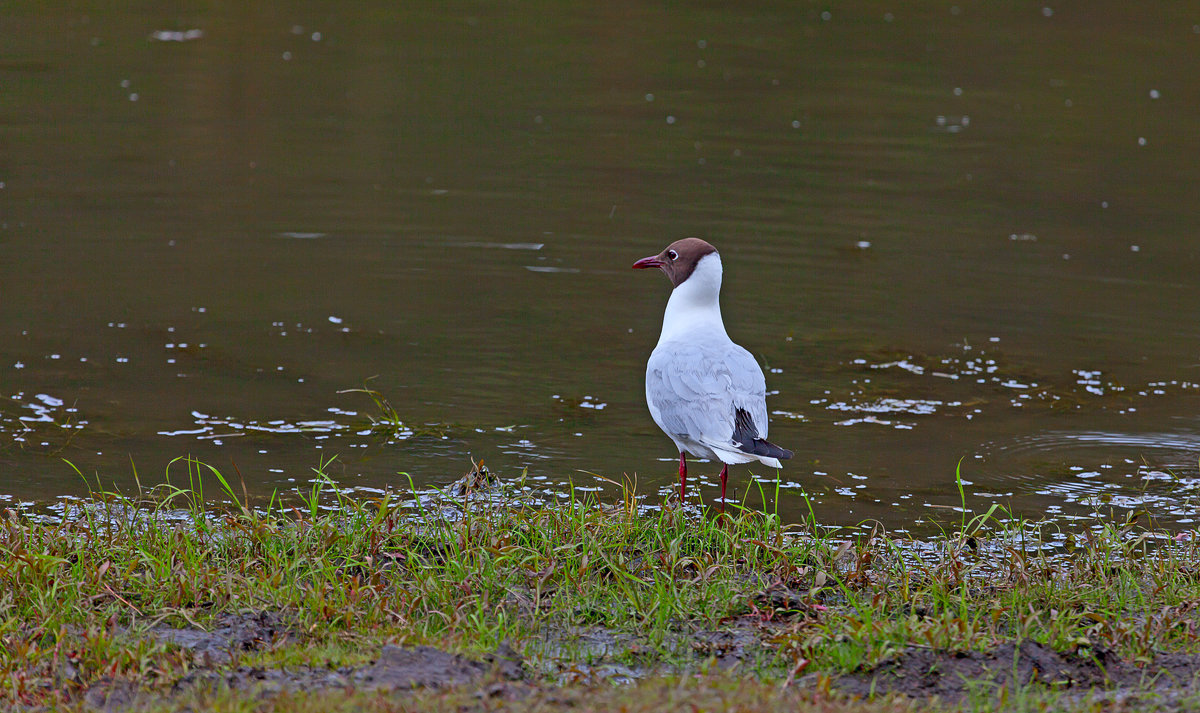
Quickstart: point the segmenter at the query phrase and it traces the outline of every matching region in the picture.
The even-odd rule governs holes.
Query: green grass
[[[278,613],[288,623],[288,637],[275,645],[243,653],[228,665],[355,666],[376,656],[382,643],[425,644],[476,657],[507,642],[529,661],[536,682],[555,685],[574,666],[602,661],[624,664],[646,678],[632,689],[646,694],[607,692],[584,699],[644,711],[633,703],[671,698],[689,690],[718,710],[767,710],[771,695],[796,708],[795,677],[815,673],[817,682],[891,657],[909,646],[968,650],[1028,638],[1062,651],[1113,650],[1129,660],[1150,660],[1157,652],[1196,652],[1200,587],[1198,545],[1120,521],[1072,532],[1066,548],[1048,555],[1051,527],[965,515],[959,529],[927,542],[781,522],[777,515],[736,508],[726,520],[693,517],[679,508],[645,509],[631,491],[612,503],[571,500],[550,508],[528,505],[515,498],[421,500],[393,495],[371,500],[349,499],[322,475],[311,490],[252,504],[219,471],[187,460],[188,487],[161,485],[129,496],[100,492],[70,508],[61,522],[40,524],[9,513],[0,524],[0,705],[71,705],[87,687],[106,677],[132,680],[153,689],[202,664],[192,653],[144,635],[153,627],[211,628],[221,615],[249,610]],[[751,632],[738,673],[695,677],[715,668],[720,632]],[[837,696],[815,696],[809,685],[802,702],[816,710],[841,710]],[[203,477],[217,479],[226,504],[213,504],[200,489]],[[422,693],[415,698],[428,707],[452,694]],[[544,691],[526,701],[532,710],[547,704]],[[219,709],[242,710],[235,694]],[[908,707],[883,700],[870,710]],[[587,644],[598,637],[608,644],[605,652]],[[1020,700],[1042,700],[1040,692],[1025,692]],[[569,697],[584,689],[569,685],[560,695]],[[762,698],[759,708],[741,705]]]

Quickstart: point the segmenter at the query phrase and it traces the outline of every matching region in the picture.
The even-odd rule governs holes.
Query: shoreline
[[[771,514],[733,507],[726,520],[696,515],[669,502],[648,511],[629,490],[612,502],[572,499],[554,507],[532,507],[502,483],[480,478],[437,506],[386,495],[377,499],[346,499],[329,480],[304,497],[255,509],[242,504],[222,476],[230,506],[213,506],[196,491],[164,485],[131,497],[97,492],[55,522],[36,522],[9,511],[0,520],[0,637],[0,700],[17,709],[128,710],[560,710],[653,710],[690,703],[710,710],[907,710],[931,706],[978,711],[1016,700],[1072,710],[1132,701],[1176,707],[1200,698],[1194,679],[1200,671],[1200,550],[1194,540],[1127,522],[1094,521],[1071,533],[1003,522],[990,510],[939,536],[918,540],[847,529],[830,532],[815,522],[787,525]]]

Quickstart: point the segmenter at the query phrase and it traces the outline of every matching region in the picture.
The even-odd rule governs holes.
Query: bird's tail
[[[756,456],[775,459],[790,459],[793,455],[792,451],[777,446],[760,437],[758,429],[750,413],[743,408],[735,408],[734,415],[734,422],[733,441],[736,448],[742,452]]]
[[[765,439],[755,438],[750,443],[748,448],[742,447],[740,450],[753,455],[784,460],[790,459],[794,455],[792,451],[783,448],[771,443]]]

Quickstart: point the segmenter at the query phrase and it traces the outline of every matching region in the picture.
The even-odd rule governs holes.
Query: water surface
[[[428,9],[370,2],[347,6],[262,2],[252,8],[138,3],[118,7],[24,4],[3,17],[0,178],[0,503],[48,499],[86,489],[72,467],[124,487],[160,480],[172,458],[191,454],[240,477],[258,494],[305,483],[322,459],[348,488],[448,484],[479,458],[503,474],[591,488],[635,474],[644,493],[671,487],[676,453],[645,412],[641,382],[669,289],[663,278],[627,268],[680,236],[700,235],[720,247],[726,268],[723,308],[730,333],[767,368],[773,440],[797,452],[781,473],[781,511],[803,518],[806,494],[822,518],[847,524],[874,517],[897,529],[956,514],[959,459],[972,509],[997,501],[1028,517],[1070,517],[1102,507],[1188,524],[1195,517],[1200,393],[1198,244],[1200,14],[1192,3],[1034,5],[861,3],[852,8],[770,1],[730,7],[453,3]],[[367,384],[385,396],[408,426],[389,442],[366,434],[374,403],[355,389]],[[744,494],[750,471],[736,468],[733,481]],[[715,485],[716,466],[692,466]]]

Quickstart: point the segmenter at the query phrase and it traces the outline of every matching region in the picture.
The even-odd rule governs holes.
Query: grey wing
[[[666,432],[685,441],[692,440],[727,448],[733,444],[736,409],[743,409],[749,413],[761,437],[766,436],[767,418],[765,400],[765,380],[761,369],[748,351],[734,344],[706,345],[667,343],[654,351],[647,366],[647,397],[652,413]]]
[[[761,368],[750,352],[734,343],[729,359],[733,375],[734,405],[748,412],[758,432],[758,437],[765,440],[768,435],[769,421],[765,398],[766,392],[765,377]]]

